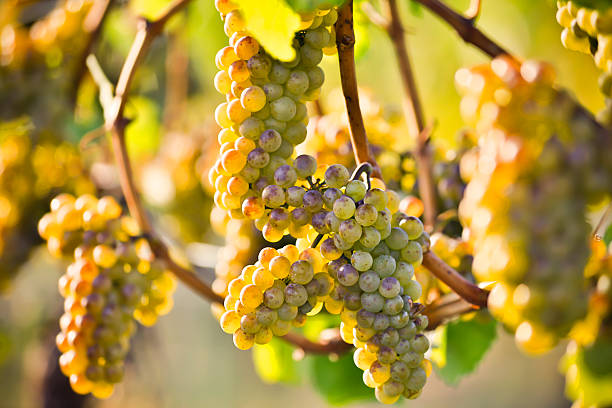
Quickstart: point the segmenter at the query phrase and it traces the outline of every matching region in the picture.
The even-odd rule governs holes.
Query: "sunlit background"
[[[180,170],[170,170],[163,163],[190,140],[198,147],[217,135],[212,119],[214,106],[224,99],[211,86],[215,72],[214,55],[227,41],[212,0],[195,0],[186,13],[168,26],[171,35],[157,41],[138,74],[128,113],[137,115],[137,121],[128,133],[130,151],[139,167],[138,178],[156,221],[174,240],[222,245],[224,240],[213,233],[208,224],[211,202],[194,176],[184,176],[185,188],[180,187]],[[297,375],[295,384],[268,384],[255,371],[250,352],[237,351],[211,314],[209,304],[180,285],[172,312],[152,328],[142,328],[133,340],[126,378],[110,399],[103,401],[87,400],[87,406],[110,407],[303,407],[324,407],[330,403],[314,390],[309,375]],[[56,363],[54,340],[62,304],[55,282],[65,266],[42,247],[35,249],[0,299],[0,407],[14,408],[42,406],[46,380]],[[457,386],[447,386],[433,374],[419,399],[400,403],[417,407],[556,407],[571,406],[563,395],[564,382],[557,365],[565,343],[541,358],[528,358],[517,350],[511,335],[498,328],[498,339],[473,374],[461,380]],[[561,29],[555,21],[555,4],[551,1],[516,0],[506,1],[484,0],[478,26],[517,56],[548,61],[557,69],[559,86],[569,89],[583,105],[595,112],[603,106],[603,98],[597,88],[597,73],[590,57],[563,49],[559,39]],[[455,32],[425,9],[410,6],[404,0],[402,6],[408,33],[408,42],[427,121],[434,124],[433,140],[437,145],[453,147],[463,124],[459,114],[459,98],[454,85],[454,73],[458,68],[489,61],[480,51],[462,42]],[[384,106],[399,112],[403,96],[393,52],[385,34],[373,26],[358,28],[358,75],[360,86]],[[134,34],[135,16],[141,13],[155,14],[165,1],[133,0],[111,10],[95,53],[111,79],[115,81]],[[68,101],[51,108],[65,113],[59,116],[66,138],[74,143],[103,122],[93,83],[87,79],[81,88],[76,118],[71,118]],[[84,156],[93,164],[92,171],[99,182],[116,190],[116,180],[109,166],[111,160],[95,140],[84,147]],[[325,110],[342,110],[337,88],[340,83],[335,55],[324,59],[326,78],[321,102]],[[53,1],[40,1],[22,18],[26,26],[52,8]],[[27,88],[43,90],[45,101],[55,98],[44,91],[48,79],[41,77],[28,80]],[[9,101],[8,77],[0,72],[0,106]],[[34,124],[44,123],[47,112],[34,111],[30,102],[29,111],[16,113],[30,115]],[[447,2],[459,11],[467,8],[468,0]],[[411,137],[405,131],[397,144],[410,147]],[[203,257],[211,265],[217,252],[209,248]],[[354,407],[376,404],[371,400],[350,402]],[[309,356],[298,364],[298,368],[315,363]],[[15,113],[2,106],[3,119]],[[158,150],[165,159],[152,159]],[[39,217],[38,210],[24,217]],[[169,74],[174,68],[180,75]]]

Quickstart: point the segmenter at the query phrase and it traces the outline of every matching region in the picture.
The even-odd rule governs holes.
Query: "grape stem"
[[[342,87],[345,98],[351,133],[351,140],[357,163],[369,162],[376,163],[368,147],[367,136],[363,127],[363,120],[358,101],[358,91],[355,73],[354,52],[353,48],[355,42],[353,29],[352,6],[352,1],[348,0],[339,10],[336,26],[337,45],[339,56]],[[432,252],[428,251],[423,257],[423,266],[469,303],[479,307],[486,307],[489,292],[480,288],[467,280]],[[380,172],[377,165],[373,170]]]
[[[464,15],[467,19],[471,21],[475,21],[478,17],[480,14],[482,4],[482,0],[471,0],[468,8],[464,14]]]
[[[478,310],[473,305],[455,293],[449,293],[437,299],[425,307],[423,314],[427,315],[429,320],[428,325],[428,330],[431,330],[444,323],[451,317],[455,317],[459,315],[471,312]]]
[[[380,2],[383,8],[384,16],[378,13],[370,3],[363,3],[363,10],[372,22],[386,32],[390,39],[394,49],[405,94],[403,101],[404,110],[407,124],[412,135],[417,135],[414,154],[417,165],[417,171],[419,194],[424,204],[424,224],[427,231],[431,233],[435,224],[437,213],[435,182],[433,176],[432,150],[430,144],[431,127],[425,125],[424,114],[408,52],[405,36],[405,32],[398,9],[396,0],[384,0]]]
[[[369,163],[361,163],[355,170],[352,175],[351,180],[358,180],[362,174],[366,173],[367,185],[368,190],[371,189],[371,179],[370,177],[373,171],[373,166]]]
[[[122,192],[126,200],[130,214],[136,219],[143,233],[149,237],[151,246],[156,256],[163,260],[175,276],[194,291],[209,300],[222,303],[223,299],[213,291],[209,286],[190,270],[176,263],[172,258],[166,245],[156,235],[142,204],[139,194],[135,186],[132,169],[125,143],[125,129],[129,121],[124,115],[124,110],[128,97],[129,89],[137,67],[142,60],[153,40],[161,33],[166,22],[175,14],[180,11],[188,4],[190,0],[176,0],[164,11],[158,19],[152,21],[141,19],[136,36],[121,71],[114,94],[112,84],[109,82],[93,54],[89,55],[87,59],[87,64],[94,80],[100,89],[100,102],[104,111],[105,123],[105,129],[111,133],[112,146],[118,168]]]
[[[471,304],[480,308],[486,308],[489,291],[483,289],[466,279],[454,269],[448,265],[434,253],[428,250],[423,256],[422,265],[441,281],[451,288],[459,296]]]
[[[514,57],[503,48],[487,36],[474,25],[475,19],[477,15],[468,16],[464,16],[458,13],[439,0],[415,0],[448,23],[466,43],[469,43],[475,46],[491,57],[495,58],[502,55],[506,55],[516,62],[516,58]],[[481,3],[473,0],[472,3]]]
[[[369,162],[373,167],[372,177],[382,178],[381,172],[375,158],[370,149],[363,119],[359,103],[354,53],[355,36],[353,26],[353,0],[348,0],[338,11],[338,19],[335,25],[336,33],[336,44],[338,51],[341,84],[346,105],[349,124],[350,137],[356,162],[360,163]]]

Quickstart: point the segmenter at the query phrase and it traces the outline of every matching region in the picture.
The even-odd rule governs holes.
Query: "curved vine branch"
[[[406,119],[411,134],[417,135],[416,145],[414,153],[417,164],[419,193],[424,205],[424,223],[427,230],[431,232],[434,226],[437,214],[436,195],[435,183],[433,178],[432,157],[429,134],[429,129],[425,125],[424,114],[409,56],[405,36],[405,31],[401,21],[396,0],[384,0],[380,3],[384,8],[385,16],[378,14],[374,8],[368,3],[364,3],[364,10],[372,22],[385,30],[390,39],[394,49],[405,94],[403,101]]]
[[[355,36],[353,26],[353,0],[348,0],[338,11],[338,19],[335,26],[336,32],[336,43],[338,51],[340,74],[341,72],[341,84],[347,110],[351,142],[352,144],[356,162],[359,163],[369,162],[374,168],[372,176],[381,178],[381,172],[368,144],[367,136],[359,102],[354,54]]]
[[[483,289],[474,284],[466,279],[454,269],[448,265],[434,253],[429,251],[423,255],[422,265],[430,271],[431,273],[448,286],[458,295],[466,301],[475,306],[483,308],[487,306],[489,291]]]
[[[472,44],[488,55],[494,58],[503,55],[508,55],[510,58],[515,59],[512,55],[474,26],[474,18],[470,17],[466,17],[458,13],[439,0],[414,0],[430,10],[448,23],[459,35],[465,42]]]
[[[478,310],[478,308],[465,300],[455,293],[450,293],[437,299],[425,307],[423,314],[428,316],[429,321],[427,329],[432,330],[450,319],[460,315]]]

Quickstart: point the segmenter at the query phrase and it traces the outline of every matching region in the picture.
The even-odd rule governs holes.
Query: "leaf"
[[[610,224],[604,234],[603,240],[607,248],[609,246],[612,241],[612,224]]]
[[[287,0],[287,2],[291,8],[297,12],[309,12],[313,11],[321,6],[327,9],[334,6],[341,6],[344,2],[344,0]]]
[[[448,324],[438,329],[436,336],[437,347],[432,350],[432,360],[436,366],[436,371],[443,381],[451,385],[456,385],[462,377],[473,372],[496,338],[496,322],[489,318],[479,318],[478,316],[470,320],[459,320]]]
[[[356,7],[354,13],[354,21],[355,43],[355,59],[359,60],[360,59],[365,56],[370,47],[370,40],[371,30],[373,25],[368,18],[364,13],[360,7]]]
[[[310,356],[306,358],[311,359],[311,379],[314,387],[325,399],[329,404],[336,405],[346,404],[350,402],[368,400],[374,400],[374,392],[363,383],[362,377],[363,373],[354,363],[352,357],[352,353],[345,353],[336,361],[332,361],[326,356]]]
[[[160,139],[160,132],[159,109],[155,102],[147,98],[136,96],[130,98],[126,108],[126,117],[134,119],[126,128],[126,142],[128,150],[130,154],[141,155],[155,152],[159,145]]]
[[[274,338],[270,343],[263,345],[255,345],[252,355],[256,372],[264,382],[271,383],[280,383],[296,384],[300,382],[300,373],[297,366],[298,364],[292,357],[294,348],[281,340]]]
[[[283,61],[289,61],[295,58],[295,51],[292,45],[295,32],[299,29],[300,23],[300,18],[298,14],[290,8],[284,0],[237,0],[246,23],[247,29],[273,57]]]
[[[610,372],[612,365],[611,358],[612,342],[608,339],[600,339],[592,346],[585,348],[578,347],[574,344],[568,350],[561,361],[561,368],[566,374],[566,383],[565,392],[568,397],[575,400],[580,400],[583,404],[580,406],[609,406],[612,402],[612,373]]]
[[[423,14],[423,9],[420,3],[415,2],[414,0],[409,2],[409,11],[413,16],[418,17],[423,17],[424,13]]]

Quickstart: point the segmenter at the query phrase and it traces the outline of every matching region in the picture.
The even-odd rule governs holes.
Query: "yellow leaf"
[[[288,6],[284,0],[239,0],[238,3],[247,26],[248,31],[255,37],[271,56],[283,61],[289,61],[295,58],[295,51],[292,46],[294,35],[299,28],[300,22],[300,17]]]

